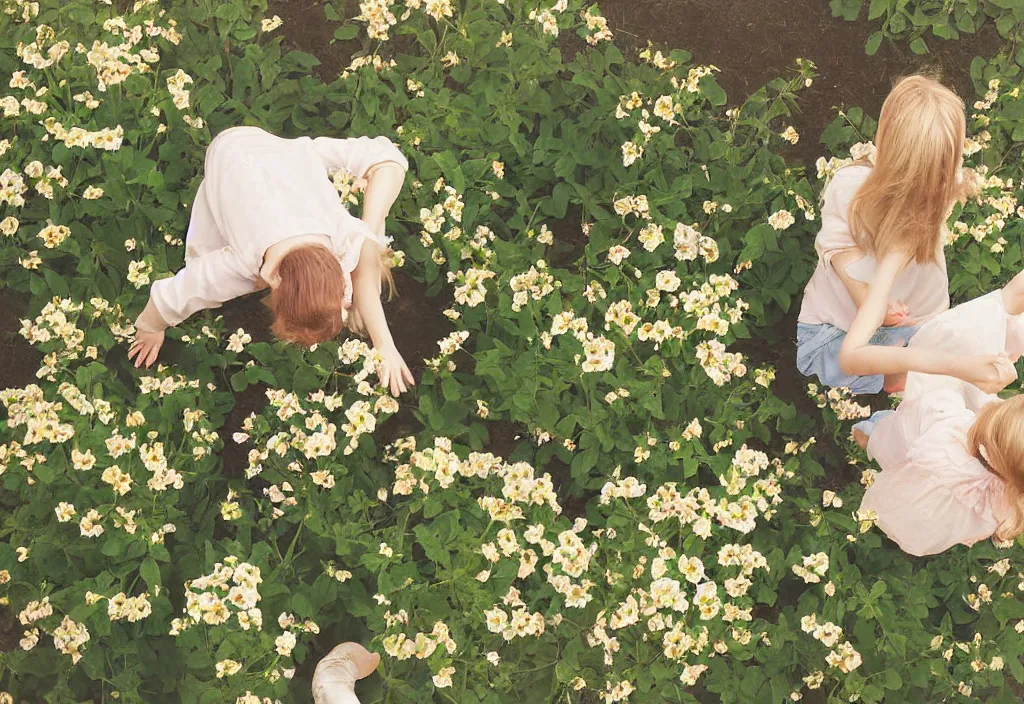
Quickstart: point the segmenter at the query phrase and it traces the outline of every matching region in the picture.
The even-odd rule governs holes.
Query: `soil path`
[[[975,56],[993,57],[1003,44],[991,24],[976,35],[965,35],[954,42],[928,38],[931,53],[919,57],[910,52],[905,42],[884,41],[876,56],[866,56],[863,46],[878,24],[861,19],[855,23],[832,17],[827,0],[607,0],[601,0],[600,7],[618,36],[619,44],[634,48],[646,46],[647,42],[691,51],[697,64],[712,64],[720,68],[719,81],[733,102],[738,102],[774,77],[790,75],[797,58],[809,59],[816,65],[820,77],[797,97],[801,112],[792,119],[802,138],[790,155],[810,166],[823,151],[819,144],[820,134],[835,116],[835,107],[859,106],[876,116],[895,78],[920,70],[936,72],[969,103],[973,103],[974,93],[969,74],[970,63]]]

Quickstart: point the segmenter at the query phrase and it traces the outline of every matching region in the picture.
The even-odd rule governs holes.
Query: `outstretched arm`
[[[219,307],[223,303],[256,290],[255,281],[237,255],[228,248],[210,252],[192,260],[173,277],[157,280],[151,285],[149,300],[145,309],[136,322],[136,338],[129,350],[129,356],[137,367],[144,365],[148,368],[155,361],[164,340],[164,329],[178,324],[199,310]]]
[[[865,254],[859,247],[853,247],[833,254],[831,258],[831,265],[854,301],[859,310],[864,304],[869,291],[869,285],[852,277],[848,272],[848,267],[864,258]],[[908,313],[905,303],[887,303],[885,314],[881,324],[887,327],[896,326],[906,320]]]
[[[358,264],[352,273],[353,291],[353,305],[374,347],[382,357],[382,363],[378,373],[381,384],[390,389],[395,396],[407,390],[414,382],[413,376],[398,351],[387,323],[380,297],[381,273],[380,250],[376,241],[366,239],[363,243]]]
[[[405,168],[396,162],[384,162],[370,168],[366,173],[365,177],[367,184],[363,197],[362,219],[378,237],[383,237],[385,230],[385,221],[404,184]]]
[[[888,299],[896,278],[910,259],[905,254],[894,252],[885,256],[879,264],[867,295],[846,337],[839,358],[840,366],[846,374],[857,375],[898,374],[913,372],[950,376],[961,379],[991,393],[1001,390],[1014,379],[1013,365],[1005,355],[980,355],[960,357],[931,350],[916,348],[900,348],[871,345],[870,340],[886,313]]]

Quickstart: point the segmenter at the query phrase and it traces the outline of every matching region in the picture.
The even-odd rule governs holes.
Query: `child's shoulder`
[[[865,181],[871,172],[872,168],[869,164],[856,162],[838,169],[825,188],[824,195],[829,196],[844,195],[851,198]]]
[[[842,181],[863,181],[871,172],[873,167],[869,162],[857,161],[844,166],[837,170],[831,182]]]

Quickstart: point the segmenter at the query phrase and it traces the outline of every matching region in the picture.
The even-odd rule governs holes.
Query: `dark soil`
[[[874,57],[866,56],[863,46],[878,24],[861,19],[853,23],[832,17],[826,0],[635,0],[601,0],[600,9],[608,19],[620,47],[634,49],[646,46],[648,39],[657,45],[689,50],[696,64],[712,64],[721,69],[718,79],[734,105],[775,77],[792,75],[797,57],[813,61],[819,74],[811,88],[801,91],[798,98],[801,113],[791,119],[802,139],[790,154],[808,166],[824,153],[819,146],[820,134],[835,116],[835,107],[859,106],[875,117],[895,78],[921,70],[935,71],[969,103],[973,103],[974,90],[968,70],[974,56],[993,57],[1003,44],[991,23],[976,35],[963,35],[958,41],[927,39],[932,53],[918,57],[910,52],[906,43],[885,41]]]
[[[455,330],[450,322],[441,312],[450,305],[451,295],[428,296],[426,285],[417,281],[402,270],[395,270],[394,275],[396,290],[394,298],[389,301],[385,300],[384,308],[387,319],[398,349],[417,380],[425,367],[424,360],[439,355],[437,341]]]
[[[280,31],[285,36],[284,48],[298,50],[315,55],[321,64],[313,69],[313,73],[328,83],[338,76],[351,61],[352,55],[362,47],[358,39],[344,42],[334,41],[334,32],[340,25],[335,22],[326,22],[324,6],[331,4],[330,0],[271,0],[268,4],[267,16],[279,15],[284,22]],[[345,0],[345,17],[351,17],[358,14],[358,3],[353,0]]]
[[[11,291],[0,290],[0,388],[23,387],[36,381],[35,373],[38,368],[41,357],[18,333],[21,327],[20,318],[27,315],[28,296]]]
[[[0,607],[0,653],[6,653],[15,651],[18,647],[19,640],[21,635],[20,630],[20,625],[14,612],[8,607]]]

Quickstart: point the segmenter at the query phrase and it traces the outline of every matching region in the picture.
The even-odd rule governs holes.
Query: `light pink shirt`
[[[194,202],[186,242],[186,266],[173,277],[154,281],[150,294],[166,324],[174,326],[200,309],[213,308],[232,299],[261,289],[260,271],[267,248],[291,237],[314,234],[327,235],[344,271],[351,272],[357,265],[362,244],[368,239],[386,243],[365,223],[348,212],[328,176],[328,169],[343,169],[359,180],[374,165],[393,161],[408,169],[408,160],[392,142],[385,137],[337,139],[323,137],[284,139],[255,127],[237,127],[217,135],[206,152],[204,177]]]
[[[879,527],[907,553],[918,555],[937,554],[956,544],[969,545],[990,537],[1010,514],[1003,481],[967,451],[966,439],[980,409],[999,399],[965,382],[949,377],[910,373],[905,394],[895,414],[880,421],[869,436],[868,456],[877,461],[882,470],[864,496],[861,508],[877,511]],[[910,347],[923,347],[962,355],[1007,353],[1012,356],[1024,352],[1024,316],[1009,316],[999,291],[955,307],[925,324],[910,342]]]
[[[806,324],[828,324],[848,331],[857,313],[857,306],[842,280],[831,264],[833,255],[858,246],[849,227],[848,209],[855,195],[870,173],[870,166],[852,165],[839,170],[825,189],[821,216],[823,225],[814,243],[819,259],[816,269],[805,290],[799,321]],[[949,286],[944,253],[940,243],[937,262],[925,264],[910,263],[897,278],[890,296],[891,301],[903,301],[909,306],[910,314],[907,325],[916,325],[934,317],[949,308]],[[872,281],[877,265],[875,258],[871,253],[847,267],[848,276],[867,285]]]
[[[863,497],[861,508],[877,511],[879,528],[906,552],[918,556],[937,554],[957,544],[969,545],[991,537],[1009,514],[1004,482],[967,451],[965,438],[981,406],[969,405],[964,396],[950,389],[941,389],[901,403],[896,414],[879,422],[870,437],[867,454],[883,468]],[[994,400],[979,393],[974,403]]]

